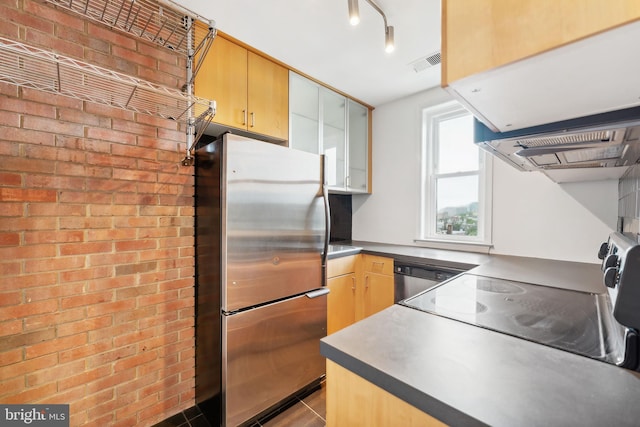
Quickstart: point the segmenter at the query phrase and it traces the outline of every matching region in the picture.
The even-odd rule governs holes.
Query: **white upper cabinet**
[[[369,109],[362,105],[340,94],[290,71],[289,97],[290,125],[289,144],[291,148],[325,155],[326,180],[330,192],[343,193],[369,193]]]

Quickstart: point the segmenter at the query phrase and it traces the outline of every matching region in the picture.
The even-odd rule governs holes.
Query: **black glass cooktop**
[[[600,319],[601,306],[607,303],[605,295],[599,295],[480,276],[465,273],[453,279],[403,302],[404,305],[434,314],[514,336],[593,358],[603,360],[607,357],[606,341]]]

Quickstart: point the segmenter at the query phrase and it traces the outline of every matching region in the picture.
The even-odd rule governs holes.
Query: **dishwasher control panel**
[[[418,294],[432,288],[440,283],[458,275],[464,271],[459,270],[428,265],[414,265],[396,262],[394,265],[394,282],[395,286],[394,301],[398,302]]]

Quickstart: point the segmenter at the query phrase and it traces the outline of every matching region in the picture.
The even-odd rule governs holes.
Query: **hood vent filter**
[[[560,146],[568,144],[587,143],[607,143],[611,142],[613,135],[613,131],[593,131],[591,132],[586,132],[563,135],[545,136],[522,139],[519,139],[515,141],[518,145],[524,148],[556,146]]]

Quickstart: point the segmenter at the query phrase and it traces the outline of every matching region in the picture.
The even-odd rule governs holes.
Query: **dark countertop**
[[[602,280],[602,273],[600,264],[595,264],[544,259],[499,255],[491,255],[488,260],[469,272],[478,275],[560,288],[593,293],[602,293],[607,292]]]
[[[328,254],[327,259],[333,259],[357,254],[361,252],[363,248],[359,247],[345,244],[329,244],[328,250]]]
[[[366,253],[394,258],[397,261],[461,269],[479,275],[548,286],[594,293],[601,293],[606,291],[602,281],[602,275],[599,264],[595,264],[503,255],[490,255],[477,253],[387,244],[357,241],[330,245],[328,259],[361,253]]]
[[[536,426],[637,426],[640,422],[640,374],[595,360],[398,305],[387,309],[321,340],[321,353],[329,359],[433,416],[450,425]]]
[[[517,338],[398,305],[389,308],[321,340],[321,353],[329,359],[448,424],[457,425],[527,426],[533,425],[574,426],[640,425],[640,374],[599,361]],[[362,242],[352,242],[364,252],[414,262],[470,269],[474,274],[595,293],[605,292],[599,264],[592,264],[498,255],[490,255]]]
[[[410,263],[427,264],[436,266],[456,268],[466,270],[470,269],[486,262],[490,259],[489,255],[477,253],[435,249],[418,247],[359,241],[351,242],[339,242],[331,244],[342,251],[334,250],[330,247],[328,257],[330,259],[348,255],[356,254],[361,252],[370,254],[390,257],[396,260]],[[346,252],[343,248],[352,248],[352,251]]]

